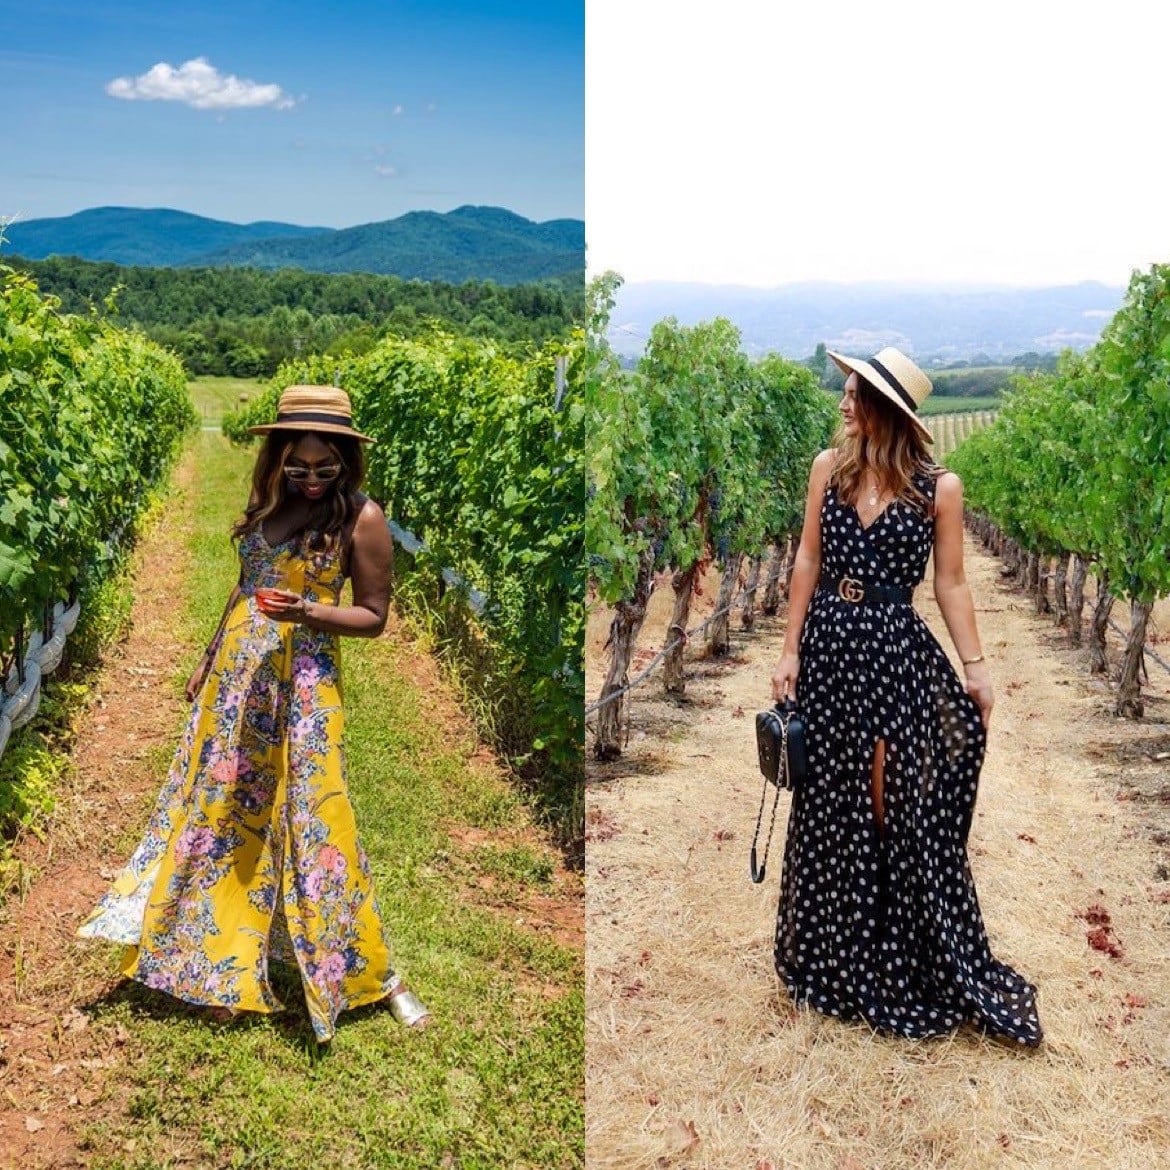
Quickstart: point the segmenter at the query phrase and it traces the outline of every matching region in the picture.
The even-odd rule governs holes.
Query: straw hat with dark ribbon
[[[845,375],[855,372],[908,416],[915,424],[925,441],[932,442],[933,436],[916,412],[933,388],[930,379],[914,362],[894,347],[886,347],[868,361],[849,357],[833,351],[826,351]]]
[[[248,427],[249,433],[266,434],[275,430],[311,431],[321,433],[348,435],[363,442],[372,443],[375,439],[357,432],[352,425],[352,414],[349,398],[345,391],[332,386],[296,385],[285,389],[280,397],[276,421],[270,424]]]

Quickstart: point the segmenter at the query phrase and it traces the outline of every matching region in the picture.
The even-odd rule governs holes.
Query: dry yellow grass
[[[964,1029],[947,1039],[912,1043],[792,1008],[772,969],[771,948],[787,798],[783,798],[766,883],[749,884],[746,860],[759,797],[752,719],[768,701],[768,680],[783,634],[778,621],[732,641],[739,665],[694,662],[685,712],[661,702],[655,679],[637,691],[629,753],[622,762],[591,768],[587,816],[587,1156],[590,1167],[844,1170],[1004,1167],[1151,1169],[1170,1163],[1170,970],[1167,835],[1145,818],[1162,805],[1125,799],[1123,754],[1169,791],[1165,765],[1141,746],[1170,735],[1167,675],[1152,671],[1148,720],[1136,726],[1111,719],[1104,684],[1089,681],[1080,654],[1061,649],[1048,621],[1032,616],[1026,599],[1000,591],[996,565],[968,544],[968,569],[998,696],[971,845],[971,859],[994,952],[1038,983],[1046,1044],[1037,1052],[1021,1051]],[[1081,913],[1094,904],[1108,910],[1121,959],[1090,948]],[[950,645],[926,585],[915,600],[945,646]]]

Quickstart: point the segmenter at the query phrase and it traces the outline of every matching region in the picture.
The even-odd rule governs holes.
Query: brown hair
[[[365,467],[361,443],[350,436],[320,432],[277,430],[266,434],[254,467],[250,497],[242,518],[232,526],[232,539],[238,539],[261,526],[263,521],[281,509],[290,493],[283,469],[293,449],[306,434],[313,434],[328,447],[342,467],[341,473],[321,499],[313,503],[302,532],[302,546],[318,552],[337,550],[347,526],[360,509],[362,502],[359,490],[364,479]]]
[[[923,515],[933,515],[933,502],[912,482],[915,472],[923,472],[936,478],[943,470],[933,459],[920,432],[902,411],[858,374],[854,411],[858,433],[848,436],[840,426],[834,440],[838,455],[830,475],[830,482],[843,500],[856,502],[867,474],[871,472],[879,484],[879,490],[905,502]]]

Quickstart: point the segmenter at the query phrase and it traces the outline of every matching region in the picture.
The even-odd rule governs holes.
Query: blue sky
[[[0,0],[0,107],[6,111],[0,155],[0,215],[40,218],[106,205],[170,207],[241,223],[264,219],[336,227],[381,220],[419,209],[445,211],[466,203],[501,206],[538,221],[584,214],[584,0],[400,3],[239,0],[229,3],[92,0]]]

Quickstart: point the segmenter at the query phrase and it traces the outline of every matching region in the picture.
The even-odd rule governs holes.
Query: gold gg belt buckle
[[[864,599],[865,593],[864,583],[855,579],[844,577],[839,582],[837,592],[842,599],[854,604],[860,603]]]

